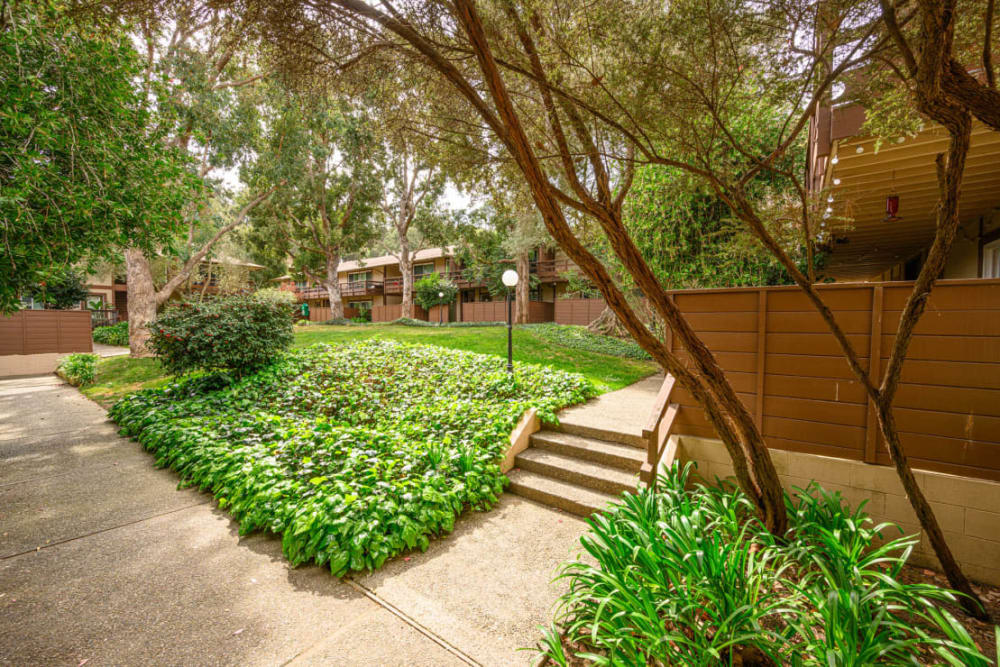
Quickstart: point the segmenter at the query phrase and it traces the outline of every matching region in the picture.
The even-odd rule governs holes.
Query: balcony
[[[570,261],[565,259],[561,260],[543,260],[535,261],[530,263],[530,273],[537,276],[540,281],[545,282],[554,282],[565,280],[565,274],[576,269],[576,265]]]
[[[340,288],[342,297],[348,297],[369,296],[381,294],[383,290],[383,282],[379,281],[353,281],[355,282],[340,283]],[[325,299],[329,296],[326,287],[310,287],[308,288],[300,288],[295,291],[300,300]]]

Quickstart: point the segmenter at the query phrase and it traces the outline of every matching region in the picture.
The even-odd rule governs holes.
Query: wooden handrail
[[[655,487],[656,479],[656,473],[667,446],[671,432],[679,410],[679,404],[669,402],[675,383],[675,379],[672,375],[667,374],[659,391],[644,428],[641,434],[647,445],[647,460],[642,466],[639,478],[651,488]]]

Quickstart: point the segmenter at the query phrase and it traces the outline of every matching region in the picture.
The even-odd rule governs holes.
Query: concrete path
[[[494,511],[469,515],[458,522],[454,534],[434,541],[428,551],[393,560],[376,573],[341,582],[319,567],[289,568],[274,535],[237,536],[237,527],[206,493],[178,489],[175,473],[154,468],[151,457],[130,440],[118,437],[102,409],[54,377],[0,380],[0,664],[25,665],[179,664],[496,665],[529,664],[534,654],[516,650],[536,643],[539,625],[548,623],[560,588],[551,581],[558,564],[579,552],[578,539],[585,527],[579,520],[508,494]]]
[[[120,356],[129,354],[129,347],[110,345],[93,342],[93,352],[102,357]]]
[[[593,429],[615,431],[639,438],[664,380],[664,374],[656,374],[616,391],[603,394],[584,403],[559,411],[559,421]]]

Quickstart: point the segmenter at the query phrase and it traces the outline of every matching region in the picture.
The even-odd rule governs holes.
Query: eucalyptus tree
[[[380,209],[391,230],[394,246],[392,253],[398,258],[402,281],[402,294],[401,307],[402,317],[413,318],[414,292],[413,262],[415,254],[425,248],[445,245],[449,239],[448,213],[442,209],[442,199],[447,181],[440,164],[436,162],[433,152],[420,147],[421,141],[400,130],[387,136],[384,157],[378,173],[384,185]]]
[[[133,81],[143,73],[143,62],[120,24],[100,19],[100,31],[78,24],[50,6],[27,3],[4,3],[0,8],[0,97],[4,100],[0,124],[0,314],[16,308],[18,291],[44,278],[49,269],[111,259],[120,247],[129,245],[149,251],[166,241],[181,226],[185,203],[198,192],[198,183],[190,174],[187,155],[164,142],[165,135]]]
[[[485,137],[519,169],[551,236],[592,281],[632,337],[697,400],[732,458],[736,478],[770,530],[781,536],[788,525],[783,495],[762,433],[705,344],[670,299],[623,224],[622,211],[638,165],[651,164],[677,168],[703,181],[775,258],[821,316],[840,347],[844,360],[875,406],[878,425],[905,491],[953,587],[966,594],[969,611],[983,615],[909,466],[891,410],[909,343],[957,225],[957,195],[968,145],[970,113],[990,126],[999,107],[993,83],[971,81],[954,47],[956,12],[979,4],[958,7],[955,1],[918,0],[898,17],[896,4],[886,2],[789,0],[697,0],[583,3],[574,1],[518,3],[333,0],[323,4],[283,0],[261,10],[284,58],[319,74],[340,73],[372,54],[395,54],[410,58],[414,72],[436,74],[439,82],[426,93],[441,97],[441,140],[478,143]],[[872,376],[816,286],[813,255],[823,224],[818,204],[798,174],[783,167],[780,160],[807,129],[810,118],[846,73],[876,63],[902,59],[901,79],[914,86],[918,112],[948,128],[952,144],[939,161],[942,194],[932,256],[914,287],[899,323],[889,362],[881,378]],[[684,358],[666,346],[635,312],[611,274],[580,239],[568,210],[597,225],[629,278],[646,296],[657,317],[669,326]],[[808,259],[803,271],[768,227],[774,211],[752,197],[747,185],[762,172],[788,177],[796,194],[795,226]],[[784,112],[780,133],[769,143],[747,142],[738,124],[762,122],[775,108]],[[993,51],[989,29],[983,50]]]
[[[344,317],[344,310],[338,272],[344,255],[355,254],[378,237],[377,208],[383,190],[377,168],[382,148],[370,130],[363,112],[344,101],[322,93],[296,94],[276,87],[270,96],[269,116],[257,150],[259,158],[242,171],[248,187],[260,189],[282,187],[263,205],[253,212],[251,238],[258,247],[280,255],[292,271],[326,287],[333,319]]]
[[[167,145],[186,154],[195,165],[194,172],[203,185],[203,196],[191,198],[185,209],[185,232],[153,249],[131,245],[124,249],[132,356],[147,356],[148,325],[156,316],[157,310],[190,278],[221,239],[244,223],[249,213],[281,186],[276,183],[261,191],[230,193],[223,182],[212,178],[220,171],[230,171],[254,156],[249,152],[258,126],[259,86],[266,74],[256,65],[251,38],[259,17],[250,11],[228,11],[209,4],[184,2],[162,6],[162,13],[143,10],[134,20],[137,36],[144,48],[142,80],[144,91],[162,120],[147,141],[163,140]],[[158,288],[151,272],[151,257],[167,254],[181,259],[176,271]],[[228,219],[203,242],[196,242],[198,228],[216,217],[208,210],[218,208],[221,201]]]

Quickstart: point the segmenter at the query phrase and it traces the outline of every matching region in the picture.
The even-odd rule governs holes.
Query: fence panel
[[[586,326],[598,317],[606,307],[605,301],[601,299],[557,299],[554,304],[554,310],[553,314],[554,320],[558,324]]]
[[[792,287],[675,291],[671,297],[715,356],[740,398],[755,417],[770,447],[889,464],[889,458],[866,392],[850,370],[836,340],[804,294]],[[1000,480],[1000,280],[939,281],[912,339],[893,407],[903,446],[917,467]],[[895,334],[912,282],[825,285],[818,288],[866,369],[871,366],[879,382],[895,342]],[[714,430],[689,393],[678,387],[673,394],[681,407],[674,431],[678,433],[715,437]],[[672,349],[682,358],[688,357],[675,340]]]
[[[0,355],[24,355],[53,353],[92,352],[91,321],[91,313],[87,310],[23,310],[0,318]]]

